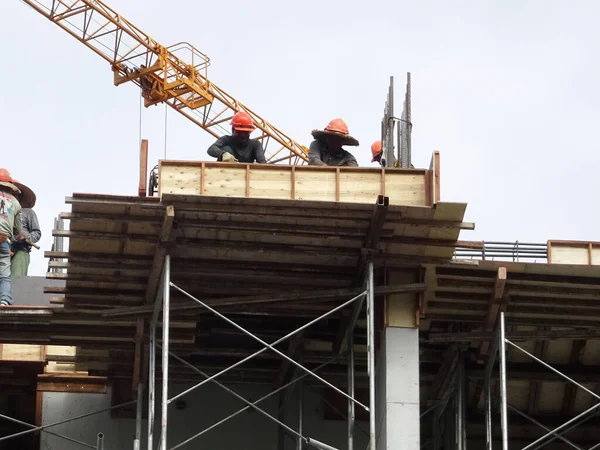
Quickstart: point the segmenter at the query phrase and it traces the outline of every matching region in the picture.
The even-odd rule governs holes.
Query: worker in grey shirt
[[[341,118],[331,120],[324,130],[312,130],[312,136],[316,139],[309,145],[309,158],[308,165],[329,166],[346,166],[357,167],[358,164],[354,156],[349,152],[342,148],[344,145],[351,146],[358,146],[360,142],[350,135],[346,124]]]
[[[13,179],[13,182],[21,192],[18,199],[22,207],[22,228],[21,233],[15,235],[11,243],[11,250],[14,254],[11,261],[11,277],[18,276],[27,276],[30,260],[31,244],[37,243],[40,239],[42,234],[36,213],[31,208],[35,207],[36,199],[36,195],[30,188],[17,180]]]
[[[220,137],[208,150],[208,154],[220,161],[227,162],[262,163],[266,163],[264,150],[259,140],[255,139],[250,139],[250,134],[255,128],[251,117],[247,112],[240,111],[233,116],[232,121],[232,135]]]

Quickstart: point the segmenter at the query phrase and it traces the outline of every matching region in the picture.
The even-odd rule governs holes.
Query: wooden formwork
[[[264,199],[327,201],[372,204],[379,194],[388,197],[390,205],[423,206],[432,206],[440,200],[440,175],[439,152],[434,152],[430,169],[394,169],[351,167],[297,166],[165,160],[159,161],[159,198],[165,194],[188,195],[202,195],[220,197],[242,197]]]
[[[600,265],[600,242],[581,241],[549,240],[547,244],[548,263],[553,264],[597,265]]]

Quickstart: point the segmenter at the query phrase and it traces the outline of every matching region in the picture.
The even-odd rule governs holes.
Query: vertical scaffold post
[[[162,333],[162,381],[161,424],[161,450],[167,450],[168,405],[169,361],[169,332],[170,292],[170,256],[168,253],[165,257],[164,269],[163,274],[164,278],[163,283],[163,310]]]
[[[97,436],[97,442],[96,449],[99,450],[104,450],[104,434],[102,433],[98,433]]]
[[[304,384],[302,379],[298,381],[298,429],[297,444],[296,446],[297,450],[303,450],[303,445],[304,439],[302,438],[303,432],[303,421],[304,411],[303,413],[304,405]],[[300,353],[299,362],[304,365],[303,353],[301,349]]]
[[[508,434],[507,405],[507,389],[506,366],[506,346],[505,323],[504,312],[501,312],[500,317],[499,336],[500,380],[501,408],[502,447],[503,450],[508,450]]]
[[[490,361],[486,366],[484,378],[484,388],[485,410],[486,434],[486,450],[492,450],[493,441],[492,430],[492,411],[491,388],[491,366],[493,366],[493,361],[490,367]]]
[[[136,403],[136,429],[135,433],[134,446],[133,445],[134,450],[141,450],[141,435],[142,417],[143,395],[143,383],[138,384]]]
[[[457,401],[457,415],[456,419],[457,427],[456,429],[457,433],[457,450],[466,450],[466,411],[465,398],[466,394],[465,379],[465,370],[464,366],[465,360],[465,355],[461,348],[459,355],[459,362],[457,374],[457,387],[456,391]]]
[[[369,450],[376,450],[376,415],[375,382],[375,322],[374,318],[375,312],[374,277],[374,265],[371,259],[368,264],[367,279],[367,310],[368,346],[369,392],[369,414],[370,418],[369,423]]]
[[[354,399],[354,329],[352,323],[347,332],[348,333],[347,340],[348,351],[347,355],[348,375],[348,395]],[[348,410],[347,419],[348,431],[347,429],[348,437],[348,450],[353,450],[354,448],[353,442],[355,423],[355,405],[354,400],[348,399]]]
[[[148,368],[149,372],[148,379],[148,426],[147,449],[153,450],[154,423],[155,415],[155,395],[156,373],[155,369],[156,361],[156,323],[158,311],[155,308],[155,311],[151,321],[149,337],[149,361]],[[156,300],[157,306],[158,308],[158,300]]]

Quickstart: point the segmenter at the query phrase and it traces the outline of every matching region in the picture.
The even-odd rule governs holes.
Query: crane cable
[[[165,111],[164,116],[164,158],[166,161],[167,157],[167,126],[168,122],[167,117],[168,109],[166,101],[164,104]]]

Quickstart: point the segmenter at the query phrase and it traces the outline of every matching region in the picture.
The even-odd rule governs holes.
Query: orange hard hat
[[[10,183],[14,182],[8,170],[4,168],[0,168],[0,181]]]
[[[371,162],[373,162],[378,161],[378,157],[381,155],[382,149],[382,141],[375,141],[371,146],[372,154],[372,158]]]
[[[235,114],[232,119],[232,126],[234,130],[239,131],[245,131],[250,132],[254,131],[255,127],[252,119],[250,115],[244,111],[240,111]]]
[[[380,140],[376,141],[371,145],[372,155],[375,156],[381,152],[382,150],[382,141],[378,141]]]
[[[325,129],[327,131],[338,133],[345,135],[349,135],[349,130],[347,125],[344,120],[340,118],[337,118],[330,121]]]

